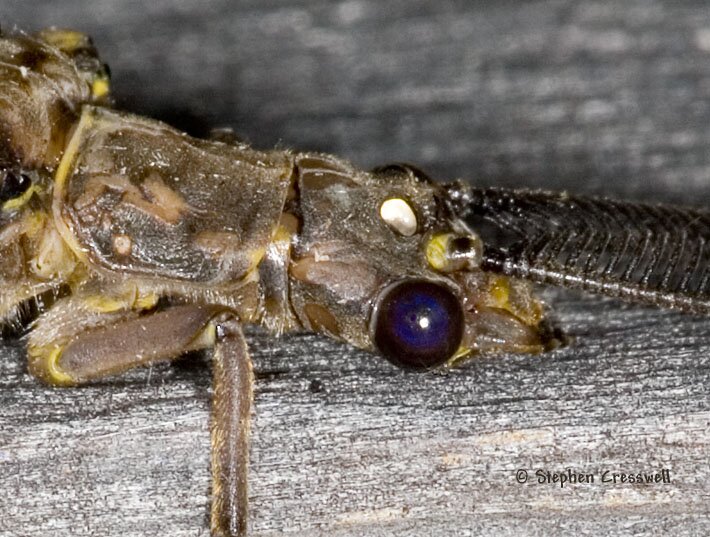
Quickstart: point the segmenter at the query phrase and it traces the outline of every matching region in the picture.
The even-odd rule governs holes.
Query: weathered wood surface
[[[705,2],[611,1],[455,2],[400,0],[202,2],[191,0],[140,3],[108,0],[45,2],[6,0],[0,6],[2,27],[73,26],[93,34],[114,74],[114,87],[122,106],[197,131],[229,124],[261,148],[275,145],[337,152],[366,167],[389,161],[412,161],[441,178],[467,176],[481,184],[524,185],[707,205],[710,193],[710,15]],[[710,321],[566,293],[546,294],[562,329],[577,339],[571,347],[545,355],[488,357],[445,375],[406,375],[371,356],[307,334],[276,340],[250,331],[257,381],[251,462],[251,526],[253,535],[401,536],[590,534],[599,535],[710,535]],[[27,375],[20,341],[4,344],[0,364],[0,536],[207,536],[210,372],[205,358],[133,373],[115,381],[78,390],[54,390],[39,385]],[[517,469],[567,470],[596,473],[597,483],[565,486],[515,483]],[[638,485],[598,483],[601,471],[650,471],[668,467],[671,484]]]

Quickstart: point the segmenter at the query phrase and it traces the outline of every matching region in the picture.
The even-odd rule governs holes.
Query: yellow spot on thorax
[[[82,47],[87,47],[90,43],[89,39],[87,35],[75,30],[50,28],[40,31],[39,35],[41,39],[67,53],[70,53]]]
[[[37,185],[31,185],[22,195],[4,202],[2,206],[2,211],[9,211],[16,210],[20,208],[26,204],[35,193],[39,193],[43,190]]]
[[[159,299],[158,295],[153,292],[143,292],[135,286],[132,286],[123,292],[118,294],[96,295],[92,295],[85,298],[85,304],[94,311],[101,313],[109,313],[124,310],[147,310],[153,308],[157,303]]]
[[[74,161],[78,156],[81,143],[85,132],[92,128],[94,121],[93,108],[84,107],[79,121],[63,154],[55,174],[54,196],[52,208],[55,225],[59,234],[78,259],[86,262],[86,254],[64,220],[62,213],[64,202],[65,187]]]

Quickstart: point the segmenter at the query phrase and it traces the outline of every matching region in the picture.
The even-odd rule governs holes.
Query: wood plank
[[[260,147],[281,146],[331,151],[367,167],[390,161],[411,161],[442,178],[466,176],[480,184],[540,187],[707,205],[710,191],[710,15],[704,2],[615,2],[609,1],[453,2],[349,0],[327,1],[281,0],[206,3],[195,0],[147,4],[105,0],[26,3],[6,0],[0,8],[3,27],[73,26],[91,33],[112,68],[117,99],[124,108],[162,118],[199,134],[212,126],[230,125]],[[275,340],[254,329],[248,335],[258,376],[251,460],[251,530],[256,537],[289,534],[341,536],[447,535],[644,534],[704,535],[709,533],[710,323],[703,319],[550,290],[545,295],[560,326],[576,340],[572,346],[546,355],[486,357],[448,374],[414,375],[398,371],[377,358],[308,334]],[[111,382],[74,390],[46,389],[27,375],[21,341],[3,343],[0,378],[0,536],[207,536],[209,473],[209,365],[204,357],[130,374]],[[569,470],[595,474],[595,484],[517,484],[516,471]],[[642,485],[600,483],[602,472],[648,472],[669,468],[672,483]]]

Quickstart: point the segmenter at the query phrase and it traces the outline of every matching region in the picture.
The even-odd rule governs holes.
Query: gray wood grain
[[[48,2],[5,0],[0,8],[2,27],[72,26],[91,33],[113,70],[115,91],[122,107],[164,119],[199,134],[212,126],[231,126],[261,148],[274,145],[335,152],[367,167],[390,161],[411,161],[440,178],[467,177],[481,185],[531,186],[707,206],[710,191],[710,14],[704,1],[565,1],[497,2],[336,0],[160,1],[148,3],[109,0]],[[687,535],[710,535],[710,324],[707,320],[550,290],[545,295],[558,324],[576,340],[571,347],[540,356],[486,357],[448,374],[407,375],[374,357],[312,335],[295,335],[277,341],[254,329],[248,335],[258,376],[251,460],[251,528],[254,536],[297,535]],[[5,342],[0,365],[0,536],[207,536],[209,473],[208,421],[210,378],[208,358],[196,356],[175,365],[134,372],[111,382],[75,390],[50,389],[37,384],[26,372],[22,341]],[[515,483],[518,469],[561,471],[568,469],[597,475],[597,483],[565,486]],[[602,471],[640,472],[669,468],[671,484],[599,484]]]

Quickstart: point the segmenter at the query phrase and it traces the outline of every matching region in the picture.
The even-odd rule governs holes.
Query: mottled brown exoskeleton
[[[452,362],[467,355],[494,350],[537,351],[544,345],[538,330],[543,311],[526,284],[480,271],[481,245],[477,236],[452,214],[439,187],[408,166],[390,166],[368,174],[331,155],[275,151],[260,152],[241,144],[191,138],[160,122],[110,109],[107,72],[87,37],[74,31],[47,30],[35,35],[4,36],[0,41],[0,200],[2,204],[0,238],[0,317],[12,323],[24,301],[50,291],[61,297],[33,323],[28,338],[29,369],[37,378],[56,386],[73,386],[204,348],[214,348],[212,534],[233,536],[246,534],[248,437],[253,375],[241,324],[257,322],[277,334],[296,329],[315,330],[370,351],[378,350],[399,365],[421,369]]]
[[[578,287],[643,302],[698,312],[710,312],[710,217],[704,212],[576,198],[555,194],[476,189],[459,183],[444,185],[432,182],[410,165],[390,165],[366,173],[331,155],[285,151],[257,151],[235,141],[194,139],[160,122],[111,109],[108,74],[87,36],[73,31],[49,30],[33,35],[0,36],[0,319],[12,325],[26,302],[51,295],[54,303],[35,320],[27,337],[30,373],[53,386],[75,386],[201,349],[213,348],[214,392],[212,425],[213,473],[211,528],[213,536],[246,535],[248,436],[253,374],[241,325],[257,322],[276,334],[305,328],[380,354],[399,366],[417,370],[452,365],[467,357],[489,352],[539,352],[556,344],[543,323],[543,309],[524,279]],[[509,235],[505,247],[482,240],[462,217],[479,216]],[[673,237],[670,222],[680,231]]]

